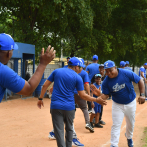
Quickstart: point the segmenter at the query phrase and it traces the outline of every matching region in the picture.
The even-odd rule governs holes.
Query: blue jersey
[[[54,70],[48,78],[49,81],[54,82],[53,93],[52,92],[51,105],[51,109],[55,109],[66,110],[70,111],[75,109],[74,91],[74,90],[76,86],[77,91],[82,91],[84,90],[82,78],[73,70],[68,68],[60,68],[55,70]]]
[[[146,77],[146,70],[143,66],[141,67],[140,67],[139,71],[139,75],[142,79],[143,77],[141,76],[141,72],[145,73],[144,74],[145,79]]]
[[[90,81],[89,80],[88,73],[86,71],[82,70],[80,74],[79,72],[79,74],[81,77],[83,81],[83,85],[84,87],[84,83],[87,82],[89,83]],[[76,87],[74,93],[77,94],[78,94],[77,89],[76,91]]]
[[[90,82],[92,78],[95,74],[100,73],[99,70],[99,64],[95,63],[93,63],[91,64],[86,67],[86,71],[89,71],[89,75],[88,73],[89,77]]]
[[[132,82],[132,81],[136,83],[138,83],[139,82],[141,78],[138,75],[131,71],[130,70],[118,69],[118,76],[114,78],[109,78],[107,75],[102,84],[102,90],[103,94],[109,95],[109,93],[111,93],[113,101],[120,104],[127,104],[131,102],[135,99],[136,95]]]
[[[129,67],[126,67],[124,68],[132,71],[133,70]]]
[[[23,88],[25,84],[25,80],[23,79],[16,73],[6,65],[3,65],[1,62],[0,64],[0,102],[2,101],[6,88],[12,91],[12,92],[16,93],[20,92]]]

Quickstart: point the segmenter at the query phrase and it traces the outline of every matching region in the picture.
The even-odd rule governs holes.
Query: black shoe
[[[102,126],[98,123],[94,125],[96,126],[95,127],[99,128],[103,128],[103,126]]]
[[[85,127],[87,129],[92,133],[94,133],[94,130],[92,126],[91,127],[91,123],[87,123]]]
[[[90,122],[92,128],[94,128],[93,122]]]
[[[100,120],[99,123],[100,124],[105,125],[106,123],[104,121]]]

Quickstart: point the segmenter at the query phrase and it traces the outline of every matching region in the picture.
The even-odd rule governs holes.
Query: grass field
[[[142,147],[147,147],[147,127],[145,127],[144,132],[144,138],[142,140],[143,144]]]

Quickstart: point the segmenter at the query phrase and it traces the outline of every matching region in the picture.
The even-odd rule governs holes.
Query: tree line
[[[97,54],[99,57],[99,63],[104,63],[107,59],[115,61],[117,66],[121,60],[130,61],[131,66],[139,66],[146,62],[147,62],[147,56],[146,58],[147,50],[147,0],[78,0],[16,0],[0,0],[0,33],[4,32],[12,35],[16,42],[21,42],[25,43],[34,44],[36,49],[36,63],[38,60],[38,54],[42,47],[46,47],[50,44],[55,47],[57,53],[57,57],[60,57],[62,47],[65,56],[79,56],[87,60],[91,60],[92,55]]]

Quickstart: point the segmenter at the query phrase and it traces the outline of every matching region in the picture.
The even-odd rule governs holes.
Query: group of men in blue
[[[54,70],[51,74],[47,79],[42,88],[40,96],[38,99],[37,105],[40,109],[44,104],[43,100],[44,94],[53,81],[54,83],[53,91],[51,101],[51,112],[53,125],[58,147],[71,147],[73,138],[73,122],[75,115],[75,103],[74,94],[78,93],[79,97],[85,101],[92,101],[101,104],[102,106],[107,104],[106,99],[108,99],[110,93],[112,96],[112,117],[113,123],[111,131],[111,147],[118,147],[120,132],[121,125],[124,117],[126,118],[126,131],[125,135],[127,139],[128,145],[129,147],[133,147],[133,139],[132,141],[134,127],[136,107],[136,96],[132,82],[138,83],[140,94],[138,100],[139,104],[143,104],[145,101],[145,86],[144,86],[146,75],[144,68],[146,69],[147,68],[147,64],[145,63],[143,68],[140,68],[140,77],[132,71],[127,69],[116,68],[114,61],[109,60],[104,63],[104,68],[107,76],[105,78],[102,83],[102,92],[98,89],[91,83],[91,91],[98,98],[95,98],[85,93],[84,88],[84,84],[89,84],[92,78],[95,74],[99,73],[99,64],[97,64],[98,56],[94,54],[93,59],[93,63],[87,66],[86,70],[89,76],[89,80],[84,76],[86,72],[81,70],[84,68],[84,61],[75,57],[69,59],[67,68],[61,68]],[[35,90],[39,83],[42,77],[44,71],[47,65],[54,59],[55,55],[55,51],[53,47],[49,46],[44,54],[44,49],[42,49],[41,54],[40,63],[36,71],[29,81],[26,81],[23,79],[6,65],[12,56],[14,50],[19,48],[10,35],[2,33],[0,36],[0,78],[0,103],[4,95],[5,89],[7,88],[16,93],[23,95],[30,95]],[[64,124],[65,122],[66,136],[66,142],[64,142]],[[88,125],[86,124],[87,128],[92,130]],[[75,90],[76,87],[77,93]],[[85,81],[85,83],[82,82]]]
[[[126,136],[128,143],[128,147],[133,147],[133,139],[132,141],[134,127],[136,107],[136,99],[135,101],[136,96],[132,82],[138,83],[141,96],[138,98],[138,102],[141,104],[145,102],[144,91],[144,84],[142,79],[136,74],[132,70],[116,68],[114,61],[109,60],[104,63],[104,68],[107,75],[102,84],[102,94],[100,94],[98,89],[94,86],[91,87],[92,92],[100,98],[104,100],[108,98],[111,92],[113,102],[112,107],[112,115],[113,123],[111,131],[111,147],[117,147],[118,145],[121,125],[125,115],[126,121]],[[65,116],[69,120],[64,121],[66,125],[70,125],[69,130],[66,127],[66,133],[71,129],[73,129],[72,124],[73,126],[74,112],[75,107],[74,102],[74,90],[76,86],[80,98],[84,98],[82,94],[84,89],[83,84],[81,77],[74,72],[80,73],[81,71],[79,70],[82,66],[80,62],[78,64],[78,60],[75,56],[69,60],[68,64],[68,68],[64,68],[55,70],[49,77],[46,86],[47,88],[54,80],[54,88],[51,103],[51,111],[55,135],[57,142],[58,146],[65,146],[63,134],[64,130],[64,126],[62,126],[57,122],[61,122]],[[98,73],[99,65],[95,61],[91,65],[87,66],[86,71],[87,69],[89,76],[90,81],[94,74]],[[70,146],[72,142],[72,135],[68,134],[68,138],[66,135],[66,146]],[[90,66],[94,67],[93,72],[95,72],[92,76]],[[96,60],[98,59],[96,55],[93,56]],[[41,93],[40,98],[45,94]],[[62,114],[60,119],[59,114]],[[104,106],[106,103],[102,102]],[[56,105],[58,105],[58,111],[56,106]],[[70,112],[70,119],[68,118]],[[123,108],[125,104],[125,109]],[[65,114],[65,110],[66,112],[68,114]],[[89,99],[90,101],[93,99]],[[64,110],[64,112],[61,111]]]

